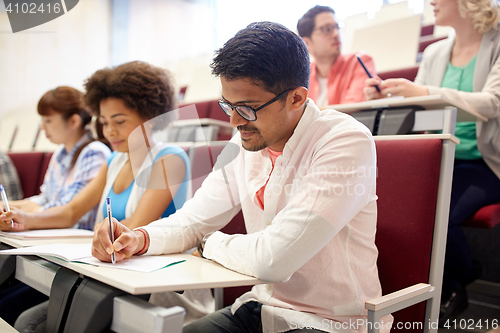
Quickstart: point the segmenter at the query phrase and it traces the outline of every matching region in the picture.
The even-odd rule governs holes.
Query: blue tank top
[[[179,187],[173,199],[162,215],[161,218],[167,217],[172,214],[175,213],[176,209],[181,208],[186,200],[188,185],[188,180],[190,172],[190,168],[187,155],[182,148],[175,146],[167,146],[155,157],[155,161],[159,159],[160,157],[171,154],[176,155],[182,158],[186,167],[186,175],[184,181]],[[120,221],[124,220],[126,215],[126,208],[135,180],[127,187],[127,189],[117,194],[115,193],[113,184],[107,196],[110,197],[112,204],[112,211],[113,217]],[[117,154],[117,152],[114,152],[107,160],[108,167]],[[106,205],[103,205],[103,216],[107,216]]]

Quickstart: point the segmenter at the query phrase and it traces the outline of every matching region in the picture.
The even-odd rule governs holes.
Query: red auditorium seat
[[[207,101],[203,102],[198,102],[193,104],[195,104],[199,119],[200,118],[209,118],[210,112],[211,105],[213,101]],[[179,120],[189,119],[191,117],[187,117],[180,109],[179,116]],[[179,108],[181,108],[191,104],[180,105]]]
[[[423,36],[425,37],[421,37],[419,43],[419,47],[418,52],[423,52],[427,46],[428,46],[431,44],[444,39],[448,37],[444,36],[446,37],[437,37],[437,38],[433,36]]]
[[[27,152],[25,153],[10,153],[8,154],[15,166],[17,170],[21,183],[24,195],[24,198],[39,194],[40,172],[45,153],[41,152]]]
[[[480,209],[463,223],[462,226],[469,227],[477,228],[490,229],[500,224],[500,203],[489,205]]]
[[[383,295],[397,291],[419,283],[428,283],[429,277],[432,246],[442,149],[441,139],[428,140],[376,140],[378,176],[377,180],[378,212],[376,242],[379,251],[378,266]],[[420,303],[394,313],[394,325],[398,322],[424,322],[425,303]],[[397,331],[394,327],[391,332]]]
[[[426,36],[433,35],[434,31],[434,25],[429,25],[425,26],[422,26],[421,29],[421,36]]]
[[[407,79],[411,81],[414,81],[418,71],[419,66],[397,70],[380,73],[378,73],[378,76],[383,80],[385,80],[391,78],[403,78]]]

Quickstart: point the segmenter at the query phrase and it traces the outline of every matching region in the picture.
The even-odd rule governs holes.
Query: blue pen
[[[10,212],[10,209],[7,198],[3,185],[0,184],[0,194],[5,208],[7,212]],[[13,229],[14,225],[14,221],[12,220],[11,220],[11,226]]]
[[[364,63],[360,57],[360,56],[356,54],[357,59],[362,66],[369,78],[373,78],[372,76],[366,67]],[[378,85],[374,85],[374,86],[379,93],[381,92],[381,91]]]
[[[114,243],[114,236],[112,220],[112,215],[111,202],[109,197],[106,198],[107,215],[109,226],[110,235],[110,239],[112,244]],[[117,263],[116,262],[114,250],[113,253],[111,255],[111,259],[113,264]]]

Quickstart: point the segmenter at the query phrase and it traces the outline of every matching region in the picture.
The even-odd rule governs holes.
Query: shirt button
[[[272,286],[269,284],[267,284],[266,287],[267,291],[271,291],[272,290]]]
[[[271,222],[270,221],[266,221],[265,223],[267,226],[271,225]]]

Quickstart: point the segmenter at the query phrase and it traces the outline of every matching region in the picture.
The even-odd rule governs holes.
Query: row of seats
[[[376,241],[380,254],[378,262],[381,282],[385,294],[401,289],[420,282],[428,283],[429,268],[429,263],[432,244],[432,231],[436,206],[436,194],[441,156],[440,139],[433,142],[426,140],[376,140],[378,168],[377,188],[378,202],[378,229]],[[47,153],[32,152],[30,153],[13,153],[9,154],[18,170],[26,196],[34,194],[33,189],[39,185],[48,164],[51,154]],[[202,182],[212,169],[218,156],[224,148],[224,142],[214,142],[209,145],[183,147],[190,157],[192,168],[192,186],[193,192],[200,187]],[[412,309],[400,311],[394,314],[397,322],[415,322],[423,320],[425,306],[421,304]],[[221,231],[231,234],[246,234],[242,213],[240,213]],[[224,306],[232,304],[235,298],[251,288],[249,287],[224,288]],[[401,223],[401,216],[405,216],[405,223]],[[428,207],[423,211],[421,207]]]

